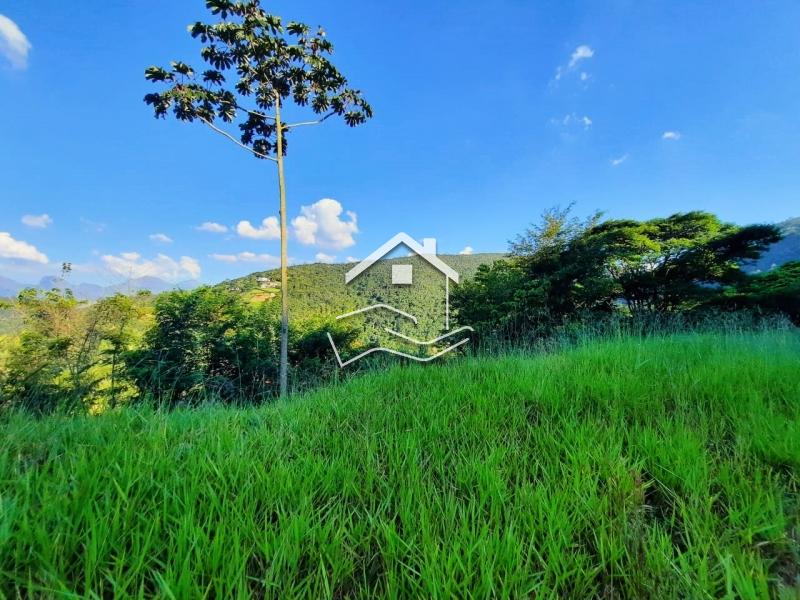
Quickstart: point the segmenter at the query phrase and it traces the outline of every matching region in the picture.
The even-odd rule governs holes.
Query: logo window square
[[[408,285],[412,284],[413,277],[412,272],[412,265],[392,265],[392,284],[397,285]]]

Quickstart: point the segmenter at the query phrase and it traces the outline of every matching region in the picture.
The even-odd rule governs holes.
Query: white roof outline
[[[345,274],[346,285],[391,251],[401,244],[405,245],[416,254],[424,259],[455,283],[459,284],[459,274],[440,259],[434,254],[426,254],[423,246],[406,233],[400,232],[382,245]]]

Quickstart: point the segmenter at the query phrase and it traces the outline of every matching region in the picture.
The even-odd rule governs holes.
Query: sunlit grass
[[[484,597],[765,598],[800,594],[798,490],[800,462],[800,338],[791,332],[627,338],[589,342],[559,353],[531,357],[469,358],[442,366],[398,367],[262,408],[207,408],[166,413],[129,409],[94,417],[41,419],[12,415],[0,425],[0,596],[109,596],[324,598],[363,597],[425,598]]]

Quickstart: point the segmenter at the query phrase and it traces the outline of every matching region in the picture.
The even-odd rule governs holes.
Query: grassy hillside
[[[367,598],[533,597],[610,598],[794,597],[800,590],[798,491],[800,484],[800,339],[794,333],[614,339],[547,356],[464,360],[441,366],[396,368],[272,406],[244,410],[213,408],[169,414],[127,410],[99,417],[31,419],[13,415],[0,424],[0,594],[163,597]]]

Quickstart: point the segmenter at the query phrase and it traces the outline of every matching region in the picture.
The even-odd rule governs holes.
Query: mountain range
[[[131,279],[123,283],[105,286],[89,283],[82,283],[74,284],[58,277],[52,276],[43,277],[38,284],[33,285],[22,283],[0,275],[0,297],[16,297],[22,290],[31,288],[42,290],[63,289],[70,288],[77,299],[92,301],[119,293],[134,294],[140,291],[149,291],[155,294],[175,289],[192,289],[199,284],[195,281],[187,281],[174,284],[156,277],[147,276]]]

